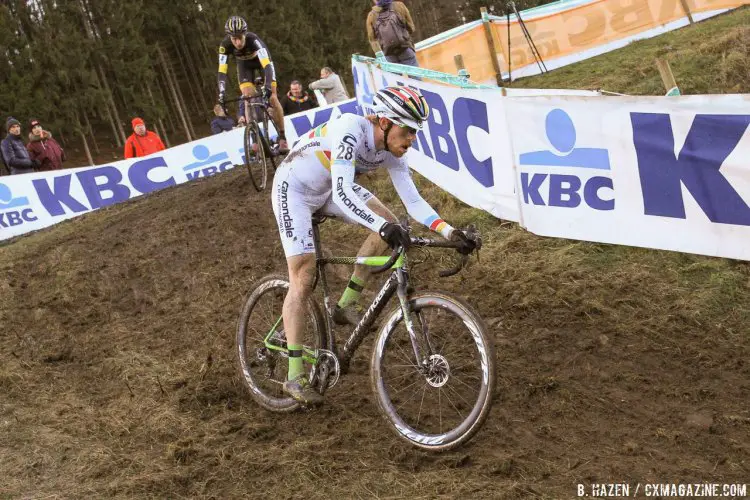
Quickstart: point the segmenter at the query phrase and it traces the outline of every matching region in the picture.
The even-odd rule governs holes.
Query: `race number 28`
[[[351,161],[353,157],[353,149],[356,143],[356,140],[354,136],[350,134],[346,134],[343,138],[341,143],[339,144],[338,149],[337,159],[342,159],[347,161]]]

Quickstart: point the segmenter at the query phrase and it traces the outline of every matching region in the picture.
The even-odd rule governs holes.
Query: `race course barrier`
[[[517,222],[535,234],[750,260],[750,95],[723,95],[668,97],[610,97],[560,91],[534,91],[503,89],[458,88],[382,71],[374,60],[355,56],[353,65],[359,103],[366,112],[374,92],[386,85],[407,84],[421,89],[431,110],[427,125],[418,132],[415,146],[408,154],[409,166],[466,203],[501,218]],[[413,71],[403,66],[403,74]]]
[[[106,165],[0,177],[0,241],[56,224],[65,220],[151,192],[197,179],[214,175],[244,164],[243,127],[211,136],[164,150],[146,157],[123,160]],[[290,143],[315,126],[345,112],[357,112],[356,99],[285,117],[285,129]]]
[[[515,221],[530,231],[540,235],[628,245],[750,260],[750,95],[659,97],[605,97],[585,91],[462,88],[382,71],[371,59],[355,57],[352,65],[358,99],[286,118],[286,128],[289,141],[343,112],[368,112],[374,92],[386,85],[409,84],[421,89],[432,111],[407,158],[411,167],[462,201],[504,219]],[[0,178],[0,239],[5,239],[163,188],[222,172],[243,163],[242,128],[175,147],[148,157],[117,162],[109,165]]]

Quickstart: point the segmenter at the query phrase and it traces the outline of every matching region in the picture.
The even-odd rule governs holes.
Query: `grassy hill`
[[[253,403],[236,376],[233,336],[242,299],[259,277],[285,268],[267,193],[256,195],[243,169],[170,189],[96,212],[0,246],[0,498],[573,498],[578,484],[621,482],[746,482],[750,474],[750,414],[747,403],[750,392],[750,264],[726,259],[539,237],[466,206],[420,179],[424,196],[454,225],[477,222],[487,239],[480,261],[455,278],[438,279],[436,270],[449,262],[441,252],[413,255],[413,273],[420,287],[453,290],[475,305],[492,329],[497,346],[498,392],[488,422],[468,447],[442,455],[429,455],[407,448],[390,435],[378,413],[368,382],[368,347],[357,354],[351,372],[327,397],[327,404],[318,411],[284,415],[269,414]],[[630,93],[661,93],[650,59],[663,42],[661,37],[518,84],[534,86],[597,88]],[[691,50],[736,35],[711,61],[747,56],[747,8],[663,38],[692,37]],[[726,92],[748,87],[747,77],[735,72],[720,86],[715,67],[698,76],[683,68],[678,49],[669,56],[685,92],[696,92],[702,77],[708,90]],[[365,231],[359,228],[326,223],[323,242],[339,254],[354,252]],[[386,180],[377,176],[364,183],[395,207],[396,197]]]

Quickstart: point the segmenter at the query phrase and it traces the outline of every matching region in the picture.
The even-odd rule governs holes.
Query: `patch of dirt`
[[[571,498],[578,484],[614,482],[745,482],[750,475],[750,444],[748,316],[750,301],[750,271],[747,264],[718,259],[541,238],[480,215],[426,187],[425,194],[446,219],[479,220],[487,242],[480,261],[455,278],[438,279],[442,256],[421,264],[415,253],[413,272],[419,288],[439,288],[461,294],[489,322],[497,347],[498,388],[490,418],[471,443],[457,451],[436,455],[416,451],[390,433],[379,413],[369,385],[369,337],[356,357],[351,371],[327,396],[326,405],[315,411],[279,415],[263,411],[252,401],[237,376],[233,346],[237,318],[246,293],[262,275],[286,270],[267,193],[256,194],[242,168],[217,177],[170,189],[83,216],[0,247],[0,471],[0,498],[125,498]],[[326,223],[323,241],[339,255],[353,253],[365,230]],[[334,290],[341,290],[347,273],[339,273]]]

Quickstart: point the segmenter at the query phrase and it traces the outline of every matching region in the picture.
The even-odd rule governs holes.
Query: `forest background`
[[[71,151],[78,164],[65,163],[68,167],[86,165],[89,154],[102,163],[121,158],[122,144],[132,132],[130,120],[139,115],[171,146],[207,135],[217,91],[218,45],[224,36],[223,25],[229,15],[243,15],[251,28],[268,46],[276,68],[281,93],[286,93],[290,81],[299,79],[305,85],[318,78],[321,66],[332,66],[352,91],[350,55],[359,53],[372,56],[365,30],[365,19],[372,5],[371,0],[250,0],[243,2],[221,0],[0,0],[0,117],[4,123],[9,115],[22,121],[24,140],[30,119],[35,118]],[[415,41],[420,41],[464,23],[479,19],[482,5],[495,15],[505,15],[506,2],[479,0],[406,0],[416,25]],[[516,0],[519,10],[550,2],[542,0]],[[230,89],[237,89],[234,62],[230,62]]]

